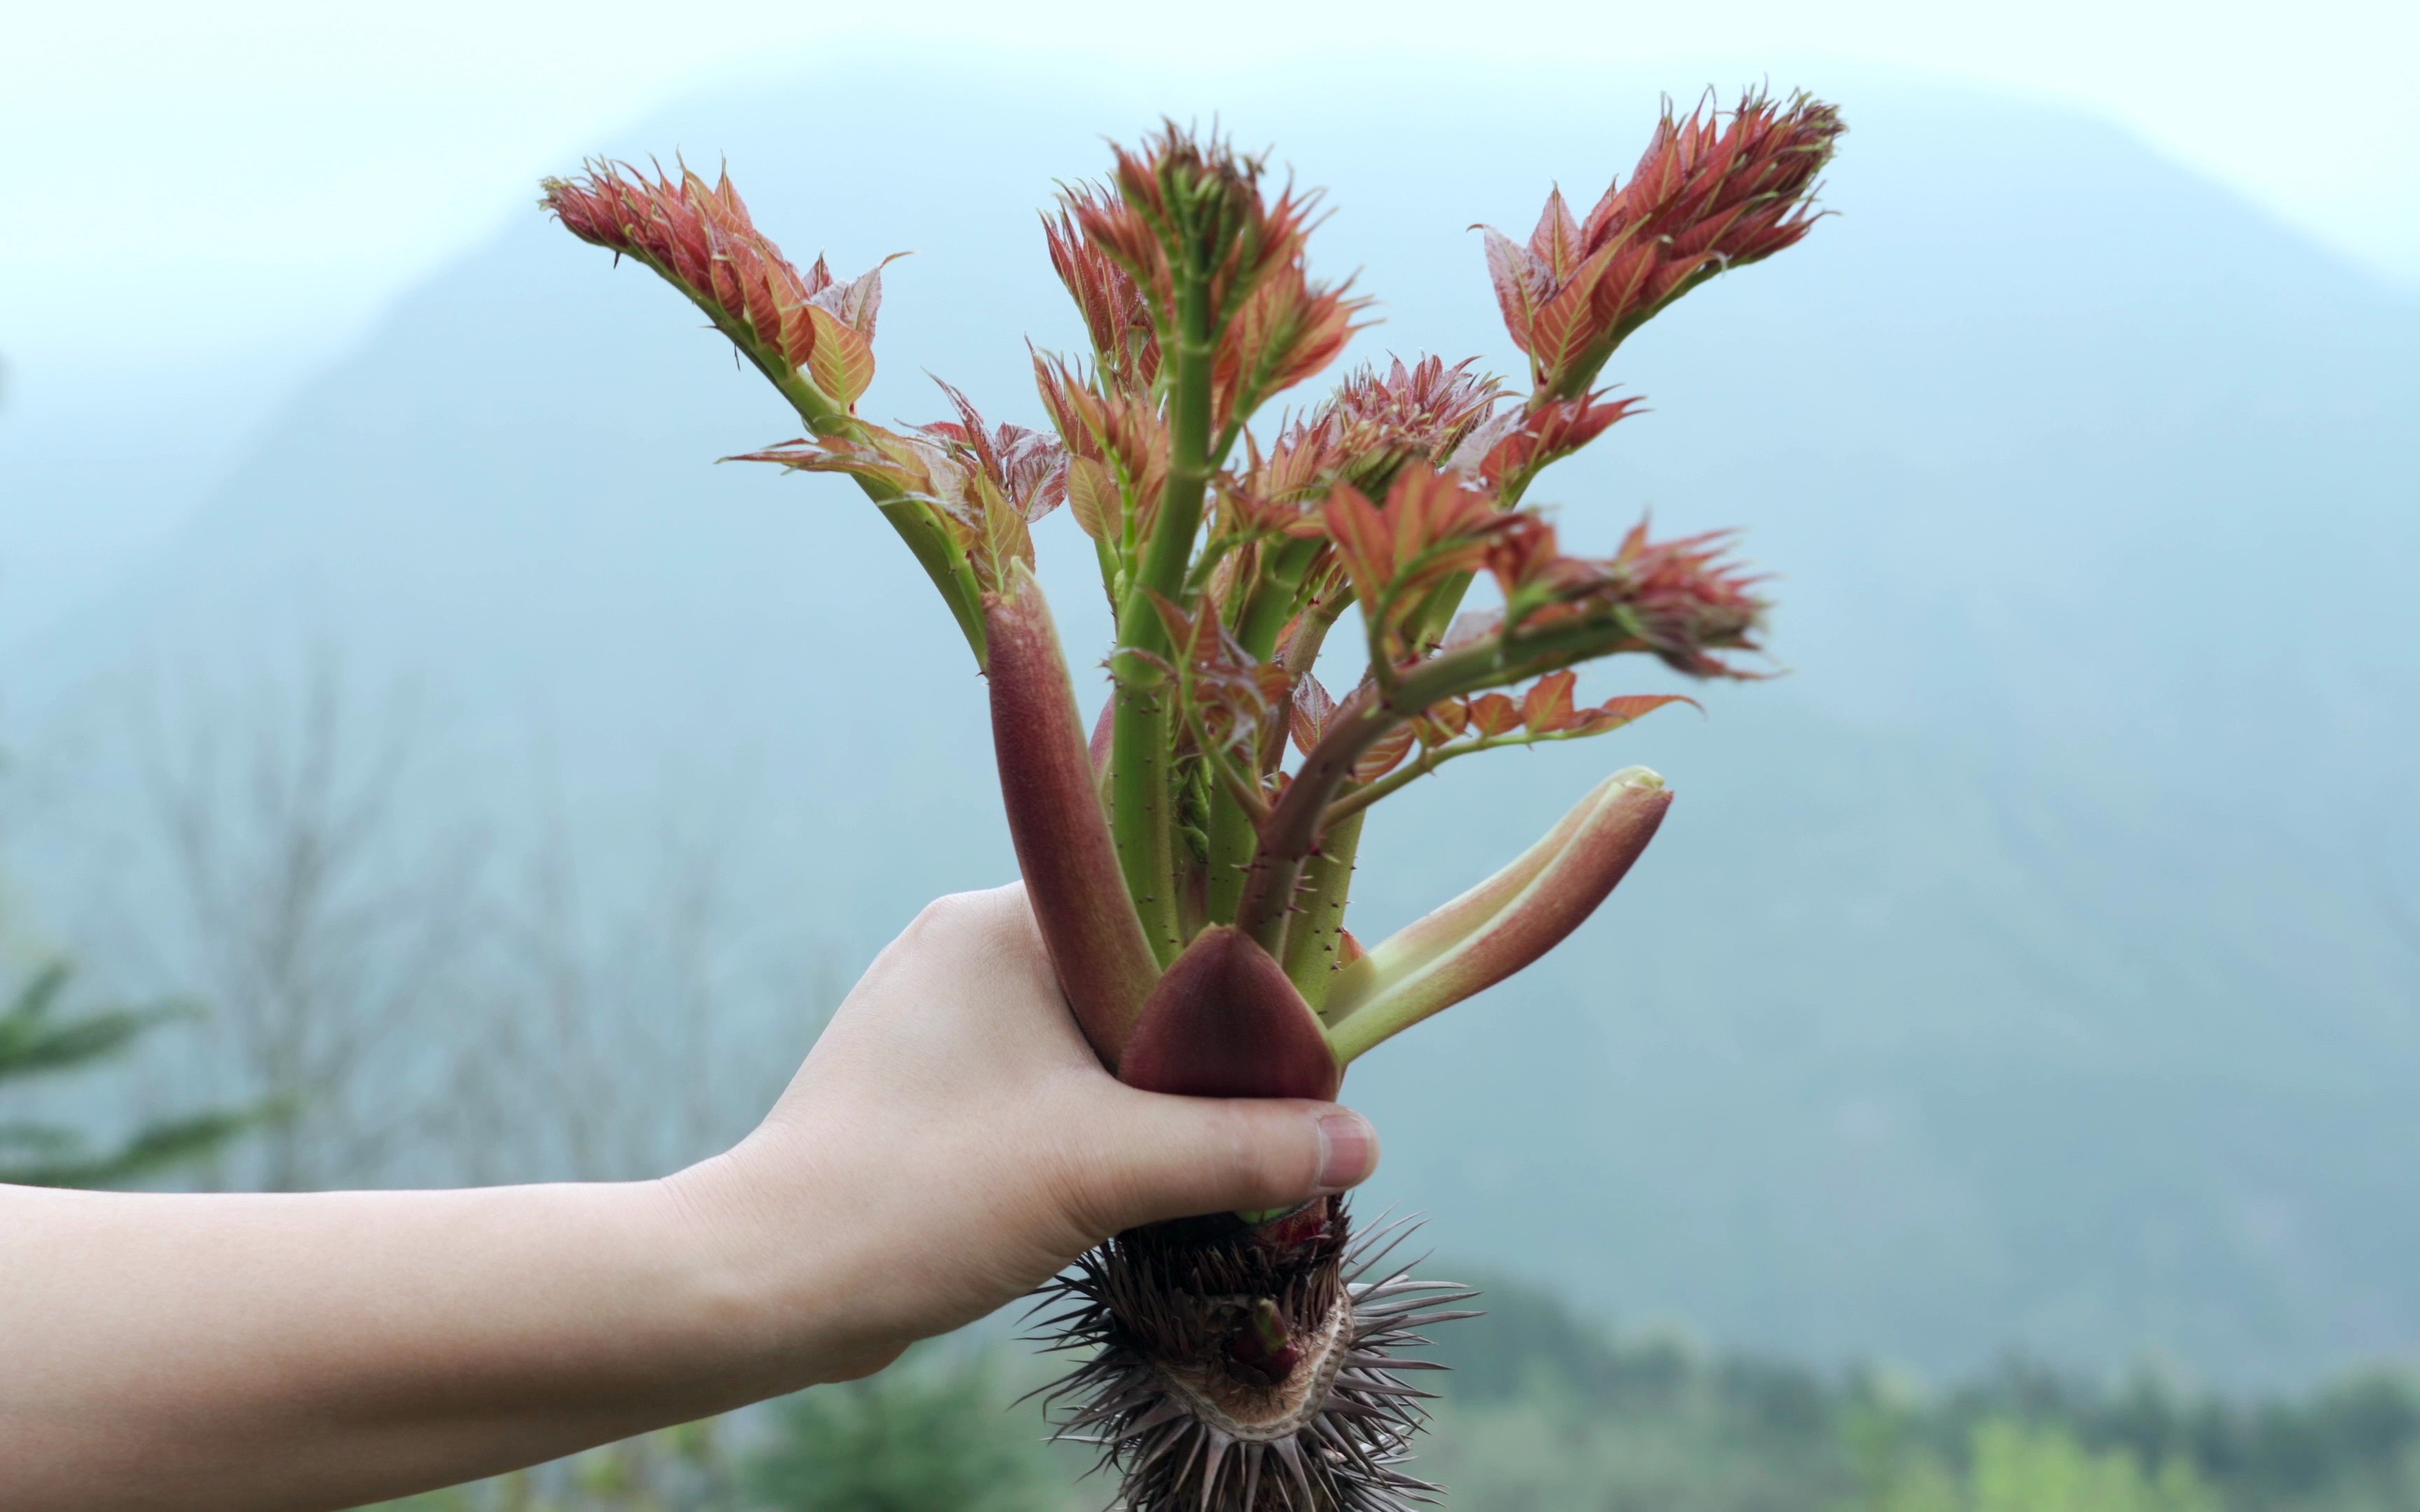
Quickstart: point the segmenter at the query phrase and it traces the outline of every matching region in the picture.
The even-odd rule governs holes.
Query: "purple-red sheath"
[[[1006,815],[1030,899],[1065,996],[1087,1039],[1106,1066],[1114,1071],[1159,971],[1123,877],[1095,783],[1094,764],[1053,623],[1040,587],[1020,563],[1010,569],[1001,592],[985,597],[991,723]]]
[[[1228,925],[1203,930],[1161,977],[1125,1048],[1119,1078],[1142,1089],[1196,1096],[1333,1099],[1342,1082],[1342,1069],[1316,1017],[1277,961],[1255,941]]]

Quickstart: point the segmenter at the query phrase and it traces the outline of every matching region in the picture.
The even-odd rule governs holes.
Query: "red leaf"
[[[1401,763],[1414,744],[1415,733],[1411,725],[1407,723],[1396,728],[1374,743],[1355,764],[1352,771],[1354,780],[1360,783],[1372,782],[1384,776]]]
[[[1558,187],[1552,190],[1528,244],[1528,252],[1542,263],[1549,276],[1558,283],[1569,280],[1582,259],[1580,230]]]
[[[1525,353],[1531,351],[1534,314],[1541,291],[1531,271],[1529,255],[1520,245],[1492,227],[1483,227],[1487,265],[1503,320],[1516,347]]]
[[[1493,738],[1506,733],[1519,727],[1522,721],[1519,707],[1505,694],[1491,692],[1472,701],[1470,706],[1471,724],[1482,736]]]
[[[1686,703],[1703,712],[1702,705],[1683,694],[1616,696],[1596,706],[1576,711],[1571,727],[1591,733],[1605,733],[1621,727],[1654,710],[1674,702]]]
[[[1115,481],[1105,465],[1090,457],[1077,456],[1069,461],[1066,479],[1066,491],[1070,510],[1079,527],[1093,540],[1117,542],[1120,538],[1123,500]]]
[[[812,296],[812,302],[840,318],[870,341],[876,334],[876,319],[881,301],[881,274],[888,264],[906,254],[895,254],[858,278],[843,283],[830,282],[829,270],[819,258],[817,269],[827,283]]]
[[[1250,670],[1250,675],[1265,702],[1272,704],[1284,698],[1291,692],[1294,685],[1294,676],[1281,663],[1265,662],[1254,665]]]
[[[1290,732],[1297,750],[1307,756],[1325,736],[1327,722],[1334,714],[1336,702],[1314,674],[1306,673],[1295,687],[1290,717]]]
[[[1555,733],[1575,723],[1574,691],[1577,674],[1569,670],[1544,676],[1527,691],[1522,701],[1523,721],[1531,733],[1542,734]]]
[[[875,374],[875,360],[867,338],[830,311],[811,305],[808,312],[814,328],[814,339],[809,354],[809,376],[817,387],[843,408],[851,409],[869,386]]]
[[[1442,744],[1463,733],[1469,726],[1471,717],[1469,706],[1463,699],[1448,699],[1431,706],[1415,723],[1416,733],[1423,745],[1432,746]]]
[[[1381,511],[1352,486],[1340,484],[1329,495],[1325,514],[1327,530],[1357,593],[1367,603],[1394,575],[1393,533]]]

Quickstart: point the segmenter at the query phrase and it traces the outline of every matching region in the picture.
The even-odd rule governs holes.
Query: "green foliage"
[[[1456,1512],[2409,1512],[2420,1504],[2420,1382],[2382,1371],[2348,1376],[2301,1398],[2246,1402],[2188,1392],[2148,1373],[2111,1390],[2015,1364],[1935,1396],[1883,1371],[1836,1378],[1755,1357],[1709,1353],[1669,1335],[1623,1336],[1577,1316],[1549,1293],[1490,1280],[1481,1304],[1489,1313],[1441,1335],[1440,1353],[1455,1366],[1436,1431],[1418,1471],[1449,1485]]]
[[[2226,1512],[2216,1490],[2186,1458],[2173,1457],[2149,1473],[2133,1451],[2123,1446],[2096,1450],[2085,1446],[2070,1427],[2000,1418],[1975,1427],[1962,1468],[1935,1454],[1909,1435],[1904,1414],[1869,1403],[1852,1412],[1846,1427],[1859,1482],[1857,1495],[1844,1506],[1857,1512]]]
[[[2220,1502],[2188,1460],[2171,1458],[2154,1474],[2148,1474],[2130,1451],[2120,1448],[2093,1453],[2064,1429],[2001,1421],[1985,1424],[1975,1432],[1964,1505],[1968,1512],[2222,1512]]]
[[[779,1441],[756,1458],[746,1475],[754,1505],[789,1512],[1053,1512],[1061,1501],[1051,1487],[1050,1466],[1030,1421],[1004,1413],[995,1372],[982,1362],[931,1368],[920,1360],[861,1381],[814,1388],[782,1404]]]
[[[76,1130],[28,1120],[0,1120],[0,1184],[90,1187],[124,1182],[205,1158],[270,1116],[268,1108],[242,1112],[213,1112],[147,1123],[114,1149],[96,1150]],[[112,1008],[68,1016],[59,1008],[73,971],[65,962],[54,962],[35,972],[0,1011],[0,1084],[86,1069],[127,1052],[145,1034],[188,1011],[178,1007]]]
[[[1836,1392],[1814,1372],[1758,1360],[1709,1358],[1674,1335],[1619,1338],[1578,1316],[1551,1294],[1509,1281],[1483,1280],[1485,1316],[1440,1332],[1439,1356],[1453,1366],[1436,1432],[1414,1472],[1449,1485],[1456,1512],[1812,1512],[1847,1497],[1856,1484],[1838,1427]]]
[[[363,1512],[743,1512],[724,1443],[729,1420],[718,1418],[684,1424],[608,1444],[554,1463],[387,1503]]]
[[[533,1469],[379,1505],[385,1512],[1069,1512],[1067,1485],[1088,1461],[1047,1449],[1039,1410],[1011,1405],[1020,1387],[1005,1381],[991,1355],[952,1356],[927,1346],[869,1381],[817,1387],[762,1408],[641,1435]]]
[[[2148,1374],[2110,1391],[2017,1365],[1937,1395],[1886,1371],[1829,1375],[1758,1357],[1706,1351],[1671,1334],[1622,1335],[1591,1322],[1545,1291],[1488,1279],[1483,1316],[1439,1333],[1440,1354],[1455,1367],[1414,1473],[1446,1484],[1453,1512],[2412,1512],[2420,1505],[2420,1385],[2383,1372],[2350,1376],[2300,1398],[2247,1402],[2188,1394]],[[539,1469],[392,1505],[413,1512],[1067,1512],[1100,1501],[1068,1492],[1084,1458],[1042,1445],[1039,1414],[1009,1400],[1039,1378],[1039,1364],[923,1350],[871,1381],[816,1388],[757,1412],[644,1436]]]

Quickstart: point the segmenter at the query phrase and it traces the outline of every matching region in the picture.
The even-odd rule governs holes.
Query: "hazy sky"
[[[1311,54],[1363,40],[1510,61],[1529,54],[1774,60],[1832,57],[1920,68],[2078,100],[2130,122],[2178,157],[2221,177],[2347,253],[2420,288],[2420,7],[2410,0],[2047,0],[1983,5],[1928,0],[1729,0],[1721,7],[1541,0],[1501,8],[1420,1],[1223,0],[1218,10],[1252,23],[1230,42],[1204,41],[1192,7],[1078,0],[1023,6],[956,0],[845,8],[799,0],[646,6],[625,0],[423,0],[376,7],[312,0],[43,5],[0,0],[0,129],[13,150],[0,244],[0,347],[37,363],[62,347],[133,340],[174,347],[255,340],[352,317],[526,202],[535,171],[564,162],[684,90],[736,68],[766,70],[853,38],[875,37],[1220,62],[1266,49]]]
[[[1356,44],[1469,60],[1499,102],[1524,57],[1668,66],[1676,90],[1766,74],[1781,86],[1835,63],[1913,69],[2071,100],[2126,122],[2175,157],[2231,184],[2342,255],[2420,294],[2420,5],[2412,0],[2031,0],[2024,6],[1934,0],[1732,0],[1717,6],[1553,0],[1493,6],[1425,0],[1220,0],[1233,35],[1206,36],[1193,8],[1156,0],[908,0],[887,5],[753,0],[646,6],[631,0],[422,0],[373,7],[338,0],[93,0],[70,6],[0,0],[0,137],[12,150],[0,208],[0,357],[8,366],[0,425],[0,640],[55,615],[184,515],[293,383],[349,341],[397,290],[528,208],[537,175],[568,166],[680,96],[721,79],[799,70],[838,48],[950,46],[1003,61],[1089,54],[1110,75],[1123,63],[1215,75],[1272,55],[1342,55]]]

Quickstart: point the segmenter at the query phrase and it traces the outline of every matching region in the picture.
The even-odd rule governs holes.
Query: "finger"
[[[1102,1235],[1151,1222],[1213,1212],[1283,1208],[1358,1184],[1375,1170],[1380,1153],[1375,1130],[1357,1112],[1335,1104],[1297,1100],[1208,1099],[1138,1093],[1132,1096],[1123,1128],[1094,1148],[1116,1152],[1092,1166],[1084,1209]]]

